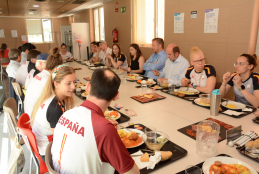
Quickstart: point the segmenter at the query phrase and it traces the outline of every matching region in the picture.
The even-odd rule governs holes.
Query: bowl
[[[148,132],[142,135],[141,136],[142,139],[150,150],[155,150],[159,151],[164,145],[168,140],[168,135],[160,131],[152,131]]]
[[[168,79],[164,79],[166,80],[161,80],[160,83],[159,83],[162,88],[167,88],[169,84]]]
[[[200,97],[202,102],[206,104],[210,104],[210,94],[202,94],[198,96]]]

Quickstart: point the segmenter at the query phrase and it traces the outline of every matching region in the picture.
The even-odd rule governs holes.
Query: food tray
[[[77,68],[77,66],[75,70],[74,68],[76,67],[73,67],[74,71],[78,70],[82,70],[82,68]]]
[[[187,135],[187,131],[185,130],[189,129],[192,130],[192,125],[196,125],[200,123],[198,122],[193,124],[192,124],[188,126],[184,127],[180,129],[178,129],[178,131],[191,138],[195,140],[197,139],[195,137],[188,134]],[[226,139],[226,131],[229,130],[224,127],[220,125],[220,133],[219,135],[222,139],[218,141],[220,142]],[[212,118],[209,118],[205,120],[211,119]],[[194,134],[196,131],[193,131]]]
[[[199,167],[202,171],[202,167],[204,162],[202,162],[196,165],[195,166]],[[220,154],[216,156],[230,157],[232,157],[226,154]],[[185,172],[185,168],[184,170],[177,173],[175,174],[187,174]],[[189,164],[186,164],[186,168],[188,165]],[[203,171],[202,174],[204,174]],[[191,165],[190,163],[189,165]]]
[[[84,78],[83,79],[87,81],[92,81],[90,79]]]
[[[175,96],[175,95],[168,93],[168,91],[166,92],[164,91],[169,89],[167,88],[166,88],[160,91],[162,92],[175,97],[189,101],[193,101],[195,99],[199,97],[199,94],[192,95],[188,96],[190,95],[183,97]],[[191,98],[190,97],[194,99],[189,99],[187,98]]]
[[[108,109],[111,110],[119,112],[121,115],[121,117],[120,118],[116,120],[119,124],[126,122],[130,120],[130,117],[120,112],[118,111],[120,110],[117,110],[109,106]]]
[[[257,157],[258,158],[253,158],[246,154],[245,153],[245,145],[241,147],[240,147],[235,148],[243,155],[257,162],[259,162],[259,158]],[[259,137],[257,137],[254,139],[252,140],[259,139]]]
[[[225,113],[222,113],[227,110],[228,110],[228,109],[222,106],[221,105],[222,111],[218,113],[222,114],[235,118],[240,118],[248,115],[256,111],[256,109],[251,106],[246,105],[247,108],[252,108],[253,110],[249,112],[247,111],[241,111],[245,113],[237,116],[233,115],[229,115]],[[207,108],[205,109],[209,109],[211,108],[207,106],[207,107],[196,104],[193,100],[192,102],[194,102],[192,103],[200,107]],[[238,112],[242,110],[234,110]],[[224,100],[223,100],[221,101],[226,101]]]
[[[147,95],[151,94],[154,96],[152,98],[148,98],[144,97],[146,98],[142,98],[139,96],[132,96],[131,98],[143,104],[143,103],[147,103],[159,100],[161,100],[167,98],[156,93],[150,93]]]
[[[154,169],[150,169],[148,170],[145,168],[141,169],[140,172],[141,174],[145,174],[150,173],[173,162],[181,158],[182,158],[187,155],[188,151],[183,148],[177,145],[169,140],[165,143],[165,144],[161,149],[161,151],[171,151],[173,153],[172,157],[168,160],[157,163]],[[140,146],[134,148],[128,149],[127,149],[131,155],[132,154],[140,150],[141,149],[148,149],[145,143]],[[143,131],[146,127],[145,126],[141,124],[136,124],[144,128],[142,129]],[[134,128],[134,125],[130,125],[132,126],[128,126],[127,128]]]
[[[259,124],[259,117],[254,117],[256,118],[252,119],[253,122]]]

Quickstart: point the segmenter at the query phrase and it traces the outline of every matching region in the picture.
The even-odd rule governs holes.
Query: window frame
[[[53,28],[52,19],[50,18],[26,18],[25,20],[26,28],[26,32],[27,42],[29,42],[29,41],[28,32],[26,20],[37,19],[41,20],[41,29],[42,35],[41,33],[42,37],[42,41],[44,42],[30,42],[31,43],[37,44],[46,43],[54,43],[53,38]],[[43,19],[49,19],[51,24],[51,31],[52,41],[45,41],[44,38],[43,22]]]
[[[131,26],[132,34],[132,43],[136,43],[139,44],[140,47],[148,47],[148,48],[152,47],[152,43],[138,43],[137,40],[135,31],[137,31],[137,12],[136,14],[137,8],[133,8],[137,6],[138,5],[134,2],[138,0],[132,0],[131,3],[132,11],[131,9],[132,17],[132,28]],[[158,36],[158,1],[160,0],[154,0],[154,19],[153,17],[154,23],[154,38],[157,38]],[[165,17],[165,2],[164,4],[164,19]],[[165,31],[165,26],[164,28]],[[165,21],[164,24],[165,25]]]
[[[93,13],[94,17],[93,15],[94,19],[94,35],[95,33],[94,37],[96,41],[96,35],[95,37],[96,33],[96,29],[95,18],[95,10],[99,11],[98,12],[97,15],[98,13],[98,23],[99,31],[98,36],[99,34],[99,40],[102,40],[101,30],[101,17],[100,13],[101,15],[101,10],[99,9],[103,8],[104,11],[104,7],[103,6],[99,6],[95,8],[93,8]],[[105,25],[103,26],[104,28],[104,39],[103,40],[105,40]],[[104,17],[103,15],[103,19],[104,21]]]

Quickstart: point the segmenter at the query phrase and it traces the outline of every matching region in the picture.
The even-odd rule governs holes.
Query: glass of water
[[[168,92],[171,94],[173,94],[173,93],[175,89],[175,85],[170,85],[168,88]]]

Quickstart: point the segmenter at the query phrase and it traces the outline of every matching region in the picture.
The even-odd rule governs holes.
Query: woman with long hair
[[[3,58],[8,58],[9,49],[7,49],[7,45],[4,43],[2,43],[1,46],[0,51],[1,49],[0,53],[1,51],[0,57]]]
[[[131,73],[135,73],[144,74],[143,70],[143,66],[145,62],[145,60],[140,49],[138,44],[134,44],[134,43],[130,45],[130,57],[131,61],[128,68],[127,67],[127,71]]]
[[[106,55],[107,59],[106,60],[106,66],[109,67],[113,66],[116,69],[120,68],[118,67],[123,67],[121,68],[126,69],[128,66],[127,59],[125,55],[121,52],[121,48],[119,44],[113,44],[112,50],[112,54],[110,55],[108,52]]]
[[[40,96],[34,106],[33,109],[30,122],[32,126],[32,130],[36,138],[36,142],[41,156],[44,156],[47,145],[52,141],[55,127],[59,119],[65,111],[70,109],[74,107],[73,94],[75,87],[75,80],[76,82],[75,72],[72,68],[63,64],[58,66],[54,69],[49,77],[47,82]]]
[[[230,72],[225,73],[223,76],[223,81],[221,86],[220,89],[221,96],[224,97],[229,91],[234,86],[235,101],[248,105],[252,105],[253,107],[258,108],[259,106],[259,74],[252,71],[254,70],[254,69],[257,65],[257,57],[254,53],[254,55],[246,54],[242,54],[237,60],[234,64],[235,68],[236,68],[236,72],[231,74]]]

